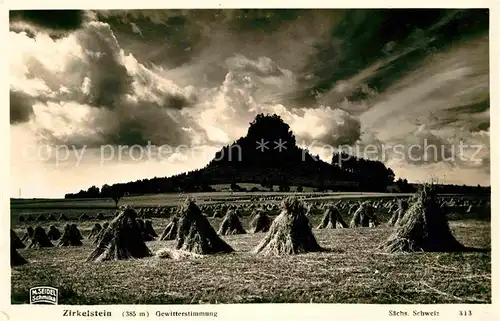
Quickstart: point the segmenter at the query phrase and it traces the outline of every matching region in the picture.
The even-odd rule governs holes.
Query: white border
[[[173,305],[168,306],[152,305],[135,306],[131,305],[73,306],[79,310],[96,309],[111,311],[113,315],[112,319],[124,319],[121,314],[128,309],[146,311],[153,315],[157,311],[218,311],[217,320],[302,320],[306,317],[311,319],[350,320],[382,320],[398,318],[388,316],[389,310],[413,311],[421,308],[427,311],[439,310],[439,317],[416,317],[420,319],[451,320],[500,320],[499,290],[498,273],[494,270],[498,265],[498,251],[499,237],[494,231],[500,227],[500,219],[495,213],[500,213],[497,184],[498,170],[493,166],[491,170],[492,202],[491,236],[492,241],[492,305],[458,305],[454,304],[428,305],[372,305],[342,304],[258,304],[246,305],[242,304],[226,305]],[[498,92],[500,88],[499,60],[500,54],[499,42],[500,32],[500,1],[460,0],[451,1],[423,0],[403,3],[399,0],[370,1],[366,0],[350,0],[333,2],[316,0],[298,1],[293,2],[280,0],[250,1],[202,1],[186,0],[174,2],[167,2],[159,0],[146,0],[130,2],[124,5],[122,1],[82,0],[75,1],[55,0],[45,0],[43,7],[40,0],[7,1],[0,0],[0,11],[1,38],[8,39],[8,9],[150,9],[167,7],[172,9],[189,8],[349,8],[490,8],[490,98],[491,164],[496,164],[500,157],[496,137],[500,137],[500,130],[497,123],[500,118]],[[3,286],[0,296],[0,321],[9,320],[66,320],[70,318],[62,316],[63,310],[72,306],[48,306],[10,305],[10,294],[9,233],[0,233],[0,248],[4,259],[0,261],[0,282]],[[10,134],[8,100],[8,63],[6,59],[0,66],[0,81],[4,89],[0,92],[1,114],[0,138],[8,155],[10,151]],[[0,159],[0,188],[1,204],[0,225],[3,231],[7,231],[10,225],[9,171],[11,158],[3,155]],[[467,317],[458,316],[458,310],[472,310],[474,315]],[[4,56],[8,57],[9,44],[4,40],[1,45]],[[173,317],[158,318],[150,315],[148,320],[163,319],[177,319]],[[207,319],[205,318],[181,318],[185,319]],[[83,319],[102,319],[97,317]],[[147,319],[138,317],[130,319]],[[101,318],[107,320],[111,318]]]

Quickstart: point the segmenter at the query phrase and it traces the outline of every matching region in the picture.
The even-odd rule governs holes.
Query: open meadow
[[[265,232],[221,236],[235,251],[228,254],[206,255],[175,260],[153,256],[141,259],[95,262],[84,262],[96,246],[87,237],[96,221],[102,225],[105,221],[92,219],[79,222],[77,218],[87,204],[86,212],[96,214],[96,208],[110,216],[115,210],[103,200],[39,201],[12,201],[12,229],[22,238],[27,225],[42,225],[46,230],[53,224],[61,230],[67,222],[19,222],[16,216],[28,213],[68,213],[69,223],[76,223],[84,238],[82,246],[21,249],[17,251],[30,263],[12,268],[12,304],[25,304],[29,302],[29,291],[31,287],[44,285],[59,288],[59,304],[177,304],[266,302],[325,303],[491,303],[491,246],[489,213],[448,213],[451,231],[458,241],[468,247],[487,249],[486,251],[446,253],[386,253],[379,248],[395,228],[385,224],[390,218],[391,213],[379,211],[376,216],[382,222],[379,226],[336,229],[316,229],[323,215],[319,212],[309,216],[317,242],[329,251],[269,257],[250,253],[265,236]],[[164,241],[157,239],[146,243],[153,254],[163,248],[174,248],[176,240]],[[153,228],[159,236],[170,221],[169,217],[152,217]],[[243,227],[249,232],[250,213],[244,211],[241,216]],[[198,195],[198,201],[226,197],[220,193],[212,193],[217,196]],[[210,224],[218,231],[222,219],[209,217]],[[186,196],[172,196],[173,205]],[[341,214],[346,222],[350,220],[349,214]],[[354,197],[340,194],[331,198]],[[34,202],[46,204],[36,209]],[[278,213],[273,211],[269,216],[274,219]],[[134,202],[124,199],[124,204]]]

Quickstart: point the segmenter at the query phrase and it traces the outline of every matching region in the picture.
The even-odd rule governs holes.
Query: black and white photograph
[[[490,8],[340,8],[334,9],[254,8],[170,9],[166,9],[92,10],[61,9],[8,10],[8,36],[9,136],[9,159],[10,233],[10,304],[14,306],[42,304],[75,306],[124,305],[186,305],[198,307],[182,317],[218,317],[214,305],[259,303],[356,304],[387,304],[386,316],[440,316],[425,304],[492,305],[490,114]],[[138,312],[126,311],[123,317],[146,318]],[[74,310],[64,310],[64,316],[83,316]],[[411,305],[407,310],[391,309],[391,305]],[[111,316],[102,310],[85,316]],[[459,312],[464,316],[475,313],[469,308]]]

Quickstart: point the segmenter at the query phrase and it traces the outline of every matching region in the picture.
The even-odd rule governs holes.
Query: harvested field
[[[369,228],[353,228],[312,230],[319,245],[333,251],[274,257],[259,256],[250,252],[264,239],[265,233],[221,236],[236,252],[177,259],[160,258],[153,256],[136,260],[110,261],[99,263],[84,261],[96,246],[87,237],[96,221],[76,222],[84,237],[83,245],[78,247],[60,247],[17,250],[30,263],[12,269],[12,304],[25,304],[29,302],[28,289],[39,285],[49,285],[59,288],[60,293],[59,304],[122,304],[126,303],[153,304],[245,303],[249,302],[344,303],[396,303],[403,304],[420,303],[491,303],[491,253],[384,253],[377,248],[390,236],[392,228],[385,225]],[[490,248],[490,222],[481,214],[468,213],[451,216],[450,227],[459,242],[469,247]],[[146,244],[153,254],[164,248],[175,248],[176,240],[162,241],[158,239]],[[163,231],[169,222],[169,218],[152,218],[153,227],[158,231]],[[14,223],[13,228],[18,235],[23,235],[28,225],[36,223]],[[322,220],[322,214],[308,218],[313,226],[317,226]],[[250,230],[250,213],[241,219],[243,226]],[[222,218],[207,218],[214,228],[220,225]],[[65,223],[42,222],[44,229],[53,224],[62,229]],[[390,213],[378,217],[386,221],[390,219]],[[344,213],[344,221],[351,219]]]

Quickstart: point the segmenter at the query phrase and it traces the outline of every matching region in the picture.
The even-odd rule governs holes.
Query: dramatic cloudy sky
[[[330,162],[331,146],[351,145],[365,152],[367,146],[385,147],[386,153],[369,154],[383,160],[400,177],[419,182],[433,180],[445,183],[472,184],[490,184],[489,165],[489,67],[488,10],[205,10],[69,11],[60,12],[10,11],[10,45],[11,196],[17,197],[21,188],[23,197],[56,197],[91,186],[168,175],[205,166],[218,149],[245,134],[249,123],[258,112],[277,113],[291,126],[299,143]],[[153,148],[140,159],[139,146],[149,145],[172,147],[171,152]],[[427,150],[438,155],[422,159],[424,145],[434,147]],[[119,147],[136,145],[131,155]],[[400,147],[407,157],[395,153],[394,146]]]

